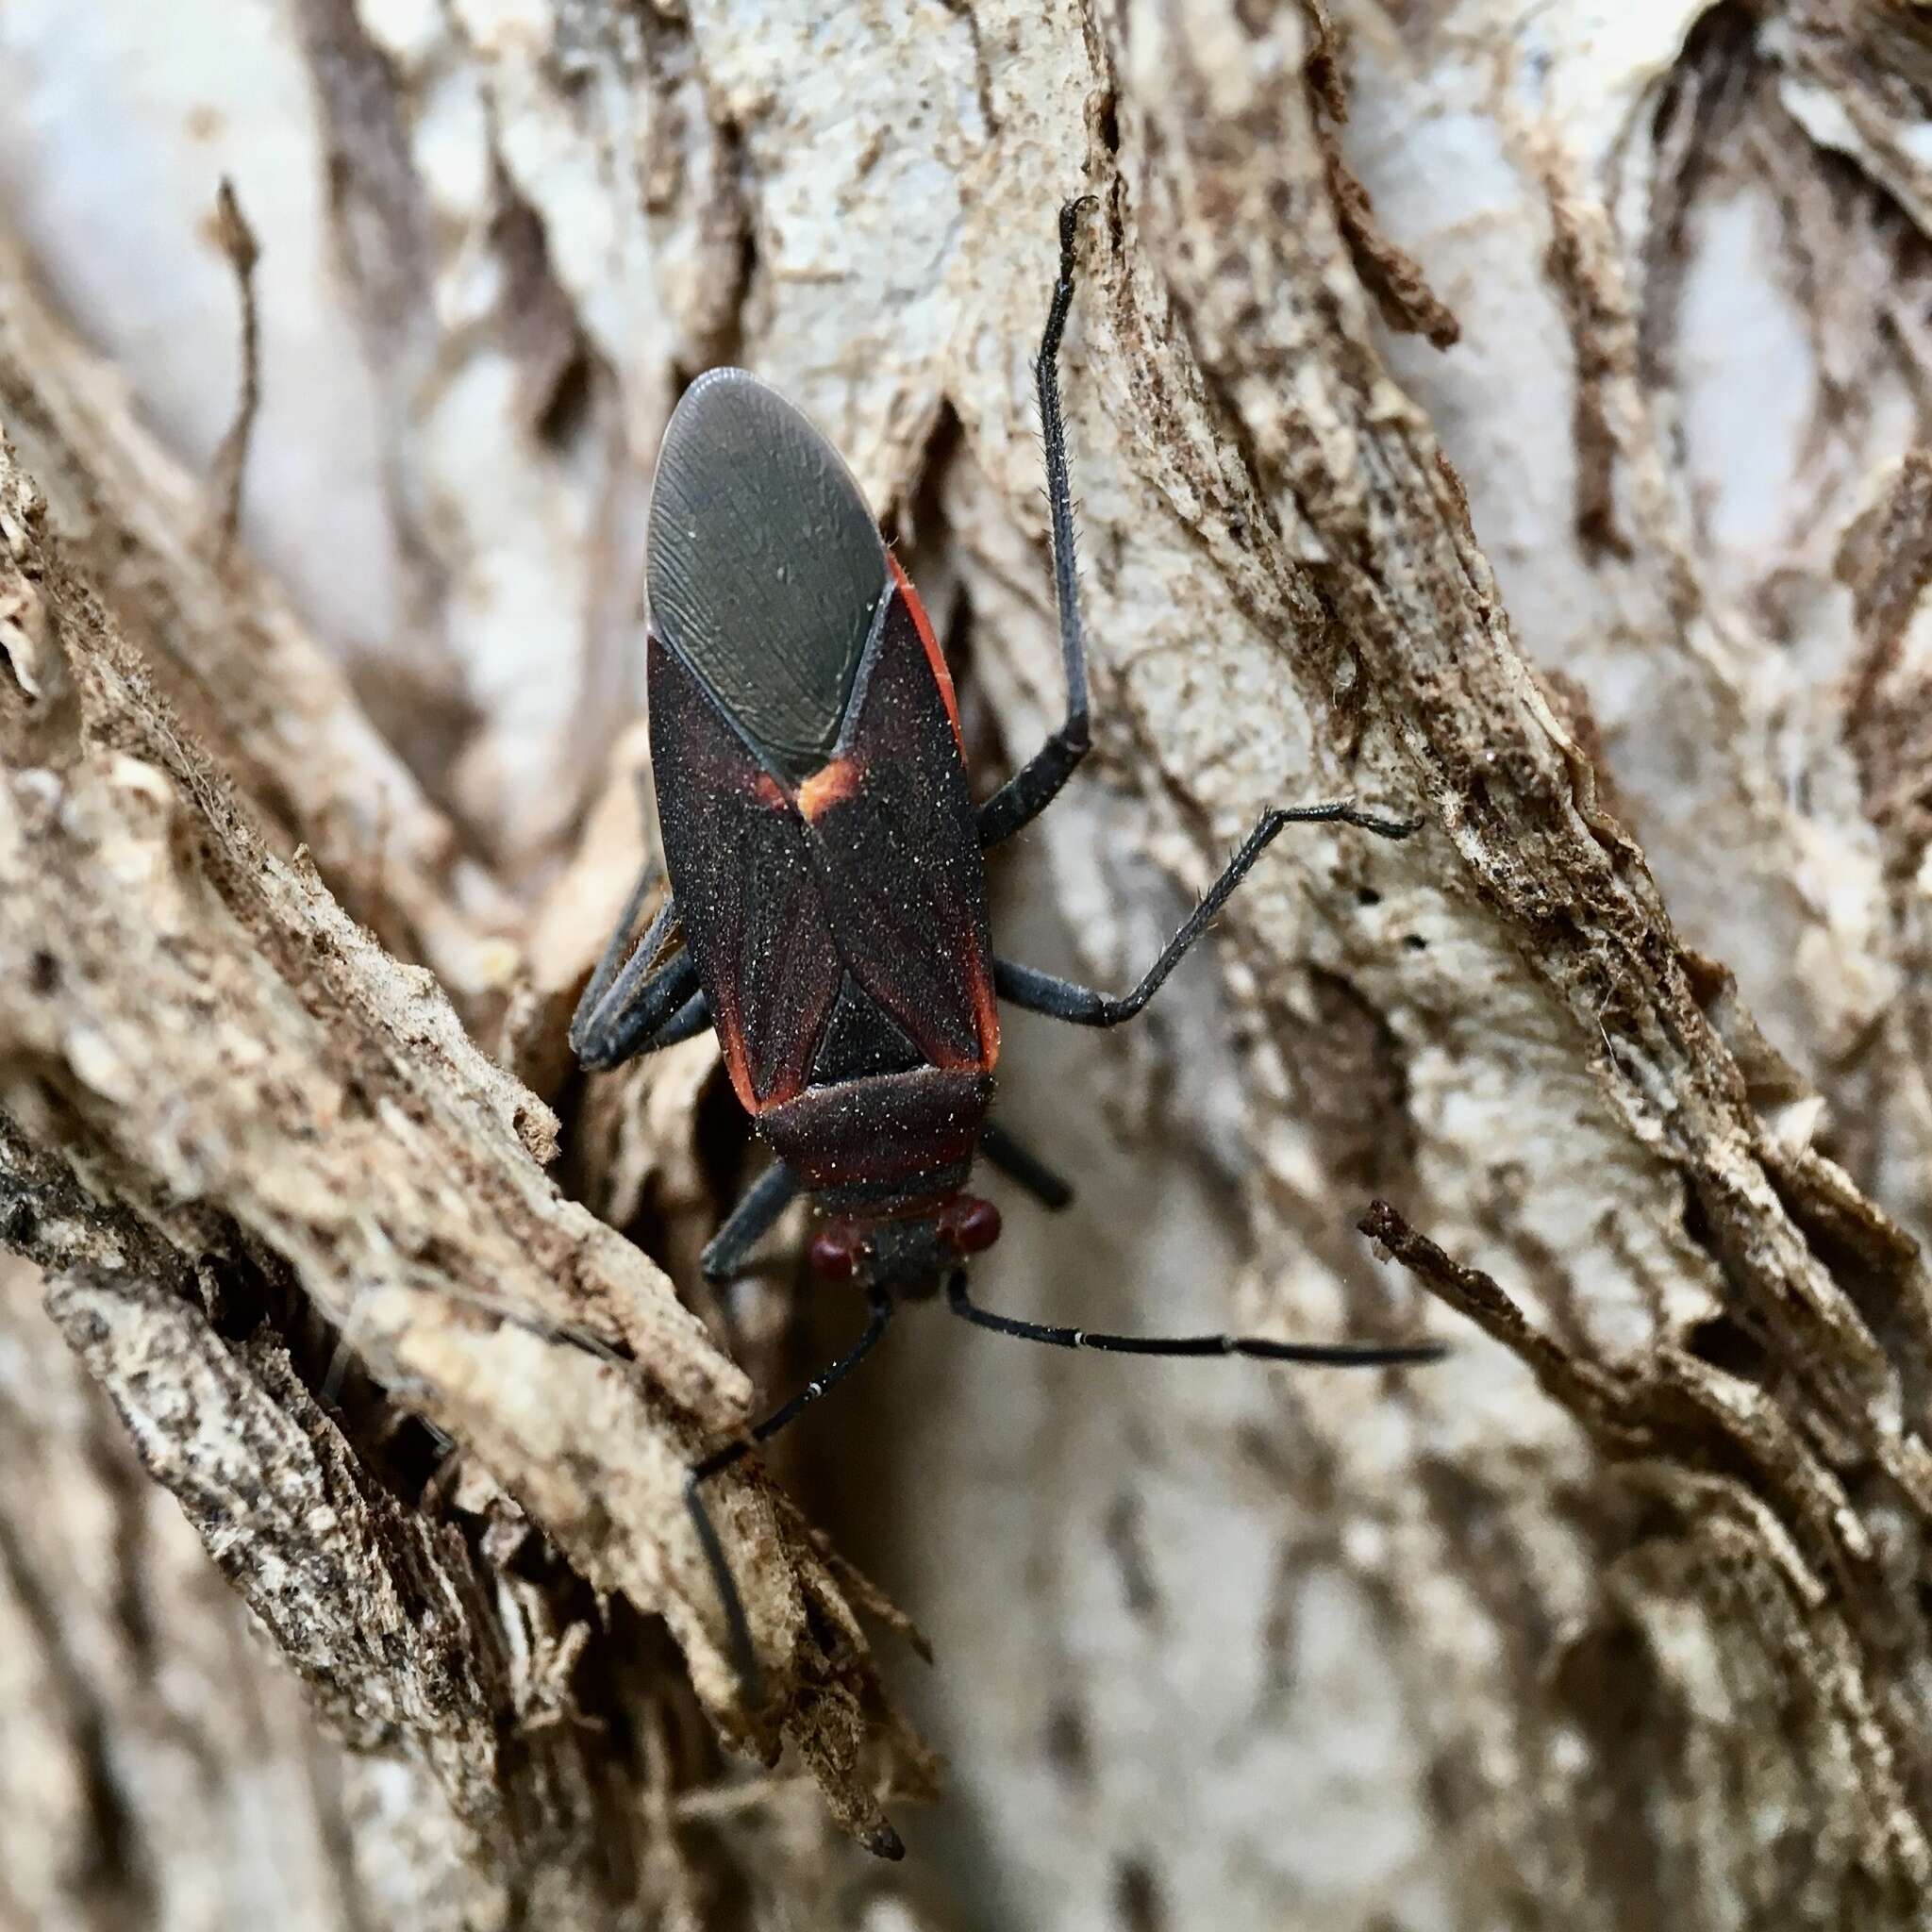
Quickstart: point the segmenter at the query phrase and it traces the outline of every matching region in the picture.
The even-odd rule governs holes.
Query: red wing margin
[[[756,1115],[801,1091],[845,970],[824,905],[806,825],[790,798],[728,724],[691,671],[653,630],[648,642],[649,724],[661,835],[685,936],[708,995],[734,1089],[746,1110]]]
[[[799,786],[798,802],[810,824],[825,877],[824,912],[849,971],[937,1067],[991,1070],[999,1038],[983,868],[974,813],[951,711],[910,591],[895,583],[875,647],[856,679],[853,701],[832,761]]]

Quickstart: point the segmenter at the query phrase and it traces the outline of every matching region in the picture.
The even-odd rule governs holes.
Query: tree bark
[[[0,1237],[6,1241],[0,1521],[0,1919],[52,1927],[952,1926],[1919,1926],[1932,1909],[1927,1232],[1932,1226],[1932,657],[1928,655],[1932,41],[1913,8],[1803,3],[1607,9],[1321,0],[624,6],[289,0],[214,44],[180,7],[85,11],[18,0],[0,30]],[[993,1306],[1086,1325],[1453,1340],[1444,1367],[1361,1375],[1060,1358],[911,1310],[875,1366],[717,1498],[767,1680],[747,1708],[680,1493],[683,1469],[835,1350],[854,1311],[797,1294],[798,1217],[741,1294],[704,1291],[695,1255],[753,1161],[708,1040],[589,1083],[570,1070],[564,1021],[642,857],[639,568],[651,449],[691,375],[736,359],[779,382],[844,450],[934,610],[987,777],[1024,758],[1061,702],[1030,376],[1063,197],[1091,194],[1064,373],[1095,693],[1096,758],[994,874],[1002,951],[1124,985],[1261,808],[1346,791],[1427,824],[1399,848],[1325,827],[1285,834],[1131,1040],[1008,1025],[1001,1111],[1079,1185],[1064,1218],[1014,1203],[981,1285]]]

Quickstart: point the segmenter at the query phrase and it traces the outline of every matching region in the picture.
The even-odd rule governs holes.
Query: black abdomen
[[[924,1066],[816,1086],[759,1114],[759,1133],[824,1208],[835,1212],[889,1216],[920,1211],[951,1197],[965,1184],[990,1106],[993,1081],[987,1073]]]

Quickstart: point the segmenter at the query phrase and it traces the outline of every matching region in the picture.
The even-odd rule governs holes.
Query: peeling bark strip
[[[1370,194],[1344,157],[1341,135],[1349,114],[1341,40],[1324,0],[1300,0],[1308,21],[1309,45],[1306,64],[1307,83],[1320,110],[1310,123],[1326,168],[1336,220],[1348,244],[1354,266],[1390,327],[1424,336],[1437,349],[1450,349],[1462,333],[1456,316],[1432,290],[1420,264],[1376,227]]]
[[[307,1511],[277,1497],[322,1475],[277,1473],[324,1424],[291,1383],[258,1397],[161,1277],[120,1302],[103,1298],[93,1225],[129,1209],[179,1250],[174,1275],[228,1264],[249,1326],[286,1277],[398,1404],[428,1418],[493,1473],[594,1588],[668,1619],[726,1728],[746,1735],[710,1622],[718,1615],[682,1508],[682,1474],[697,1441],[730,1430],[743,1411],[746,1386],[638,1251],[554,1191],[537,1165],[556,1148],[549,1110],[475,1052],[425,973],[392,961],[341,914],[308,867],[269,854],[239,799],[175,719],[113,624],[47,536],[44,502],[0,443],[0,599],[38,598],[52,652],[41,699],[15,683],[1,689],[0,1042],[7,1110],[30,1145],[58,1149],[90,1177],[102,1208],[55,1212],[22,1177],[8,1238],[92,1291],[56,1293],[56,1312],[127,1415],[149,1466],[171,1486],[272,1628],[321,1649],[296,1656],[339,1730],[367,1745],[404,1732],[441,1770],[481,1856],[515,1862],[519,1831],[500,1844],[491,1807],[520,1807],[515,1790],[497,1790],[491,1739],[503,1714],[476,1688],[438,1690],[427,1734],[406,1688],[310,1627],[341,1583],[341,1562],[321,1551],[293,1574],[286,1542]],[[745,1741],[773,1752],[777,1719],[853,1830],[885,1830],[858,1760],[861,1702],[874,1697],[863,1641],[826,1567],[796,1526],[741,1483],[719,1513],[754,1625],[789,1694]],[[401,1518],[387,1509],[359,1524],[341,1497],[334,1524],[378,1578],[392,1574]],[[502,1673],[456,1624],[430,1641],[449,1669]],[[583,1324],[629,1348],[634,1376],[553,1332]]]
[[[1457,1262],[1378,1200],[1357,1224],[1431,1291],[1529,1365],[1544,1391],[1580,1421],[1647,1514],[1641,1540],[1620,1557],[1630,1591],[1614,1576],[1595,1629],[1570,1642],[1556,1702],[1588,1733],[1638,1707],[1679,1734],[1655,1757],[1630,1737],[1619,1751],[1615,1776],[1631,1789],[1671,1790],[1698,1822],[1683,1773],[1704,1749],[1725,1756],[1744,1738],[1776,1740],[1793,1768],[1815,1758],[1818,1788],[1810,1803],[1833,1820],[1834,1842],[1800,1846],[1787,1839],[1761,1867],[1740,1858],[1736,1897],[1751,1914],[1774,1915],[1796,1890],[1822,1906],[1853,1899],[1861,1923],[1909,1924],[1924,1906],[1932,1874],[1926,1822],[1928,1766],[1919,1715],[1901,1682],[1924,1635],[1921,1588],[1882,1555],[1901,1506],[1923,1520],[1925,1505],[1871,1470],[1848,1485],[1827,1450],[1831,1418],[1792,1419],[1778,1368],[1756,1338],[1720,1320],[1690,1339],[1690,1348],[1661,1345],[1632,1365],[1599,1366],[1535,1329],[1492,1276]],[[1706,1679],[1712,1658],[1689,1656],[1668,1634],[1666,1606],[1649,1595],[1659,1572],[1680,1610],[1698,1603],[1723,1653],[1719,1687]],[[1660,1918],[1691,1906],[1657,1868],[1640,1881]],[[1724,1845],[1690,1841],[1674,1849],[1701,1859],[1725,1855]],[[1591,1656],[1614,1657],[1624,1683],[1604,1682]]]
[[[1901,880],[1910,879],[1932,839],[1932,668],[1907,659],[1907,633],[1932,583],[1932,450],[1911,451],[1866,513],[1847,531],[1837,559],[1838,574],[1851,588],[1861,649],[1846,708],[1847,733],[1858,763],[1867,813],[1888,837],[1890,867]]]
[[[215,524],[189,474],[129,415],[116,378],[58,325],[36,292],[28,264],[12,239],[0,231],[0,423],[41,489],[74,565],[110,609],[169,702],[253,803],[267,838],[285,855],[303,844],[343,906],[403,958],[431,965],[458,999],[471,1002],[487,991],[488,934],[506,915],[497,888],[464,856],[457,830],[432,805],[358,705],[341,674],[295,617],[284,593],[240,553],[219,567],[208,539]],[[34,696],[45,622],[39,591],[21,576],[17,645],[7,648],[17,680]]]
[[[1172,502],[1244,577],[1252,603],[1285,619],[1303,702],[1318,720],[1329,708],[1335,629],[1346,638],[1372,707],[1364,749],[1391,749],[1441,827],[1441,890],[1464,907],[1450,927],[1468,958],[1507,957],[1537,991],[1517,1013],[1519,1054],[1586,1068],[1609,1115],[1578,1112],[1575,1151],[1516,1149],[1515,1159],[1569,1165],[1586,1157],[1644,1164],[1641,1194],[1603,1202],[1599,1225],[1566,1229],[1568,1243],[1614,1245],[1625,1212],[1669,1216],[1712,1266],[1657,1286],[1646,1374],[1629,1369],[1575,1310],[1584,1341],[1556,1358],[1524,1329],[1511,1336],[1600,1434],[1639,1431],[1655,1465],[1689,1433],[1709,1444],[1690,1477],[1661,1476],[1682,1498],[1676,1523],[1646,1525],[1641,1551],[1668,1567],[1655,1602],[1625,1600],[1624,1615],[1705,1618],[1700,1640],[1769,1699],[1749,1716],[1733,1701],[1715,1728],[1726,1752],[1768,1729],[1782,1744],[1733,1809],[1705,1793],[1665,1821],[1643,1880],[1579,1828],[1591,1787],[1692,1791],[1698,1753],[1656,1707],[1632,1720],[1657,1751],[1634,1780],[1615,1708],[1518,1711],[1518,1746],[1539,1769],[1507,1800],[1535,1790],[1538,1824],[1493,1845],[1570,1924],[1599,1922],[1574,1884],[1574,1859],[1619,1871],[1616,1908],[1666,1923],[1720,1923],[1728,1898],[1781,1910],[1790,1893],[1740,1851],[1761,1805],[1805,1819],[1804,1923],[1831,1924],[1843,1909],[1909,1924],[1924,1901],[1932,1782],[1926,1708],[1910,1662],[1930,1641],[1917,1556],[1890,1574],[1881,1553],[1901,1515],[1914,1551],[1932,1492],[1926,1438],[1927,1280],[1915,1246],[1807,1145],[1802,1122],[1766,1109],[1726,1036],[1722,992],[1680,945],[1639,850],[1596,802],[1592,774],[1519,657],[1459,483],[1417,411],[1393,391],[1371,341],[1362,303],[1337,275],[1348,243],[1307,125],[1282,126],[1266,84],[1229,62],[1206,18],[1174,13],[1133,52],[1137,72],[1163,76],[1124,122],[1123,158],[1139,157],[1127,246],[1173,238],[1164,297],[1178,306],[1212,388],[1237,409],[1253,446],[1257,481],[1287,541],[1252,544],[1253,517],[1215,474],[1184,381],[1145,401],[1125,429],[1155,452]],[[1806,1619],[1768,1657],[1740,1614],[1743,1572]],[[1116,329],[1154,364],[1160,327],[1148,276],[1124,276]],[[1631,1563],[1630,1526],[1603,1497],[1586,1520],[1599,1563]],[[1717,1531],[1688,1506],[1716,1472],[1744,1487]],[[1471,1019],[1485,999],[1461,973],[1421,996]],[[1508,1309],[1439,1267],[1429,1280],[1502,1326]],[[1477,1026],[1458,1027],[1465,1085],[1491,1077]],[[1555,1743],[1565,1714],[1592,1739],[1580,1777]],[[1461,1760],[1462,1807],[1480,1839],[1483,1775]],[[1855,1774],[1827,1770],[1826,1737],[1858,1753]],[[1593,1616],[1609,1618],[1619,1591],[1600,1586]],[[1558,1272],[1586,1278],[1584,1257],[1570,1255]],[[1630,1683],[1633,1703],[1665,1690]],[[1526,1044],[1547,1024],[1550,1051]]]

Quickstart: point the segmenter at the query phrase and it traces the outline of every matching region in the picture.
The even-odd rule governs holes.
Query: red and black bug
[[[1222,1335],[1141,1339],[1003,1318],[971,1300],[963,1264],[998,1237],[998,1210],[964,1191],[979,1154],[1051,1208],[1072,1198],[1066,1185],[990,1119],[1002,1001],[1079,1024],[1109,1027],[1140,1012],[1271,841],[1291,821],[1344,823],[1392,840],[1418,828],[1340,801],[1268,811],[1132,992],[1115,998],[995,957],[989,926],[984,857],[1052,802],[1089,749],[1088,701],[1057,357],[1073,292],[1078,202],[1061,209],[1059,267],[1037,364],[1067,707],[1063,725],[988,803],[972,803],[951,678],[925,615],[840,456],[796,409],[745,371],[721,368],[695,381],[672,416],[658,460],[648,533],[648,724],[670,897],[633,946],[630,940],[655,877],[648,869],[577,1008],[570,1041],[585,1069],[600,1070],[715,1027],[735,1091],[775,1158],[705,1252],[706,1275],[725,1281],[801,1190],[822,1212],[810,1257],[821,1275],[856,1282],[870,1300],[870,1323],[853,1350],[758,1426],[692,1468],[686,1493],[724,1606],[742,1684],[758,1685],[751,1636],[700,1489],[845,1375],[875,1344],[900,1301],[944,1290],[951,1308],[982,1328],[1061,1347],[1364,1366],[1430,1361],[1439,1346],[1289,1342]]]

